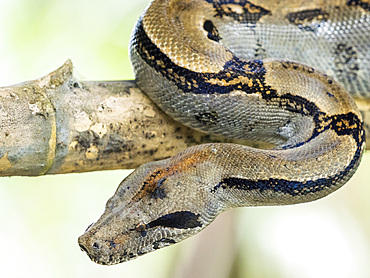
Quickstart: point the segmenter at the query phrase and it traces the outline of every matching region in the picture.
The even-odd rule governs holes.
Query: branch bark
[[[247,144],[260,148],[269,146],[261,143],[227,139],[193,130],[178,123],[165,114],[144,94],[136,86],[134,81],[79,81],[73,74],[73,64],[69,59],[62,67],[42,78],[12,86],[0,88],[0,176],[30,176],[119,169],[131,169],[147,162],[167,158],[192,145],[210,142],[230,142]],[[368,137],[370,133],[370,100],[357,100],[365,119]]]

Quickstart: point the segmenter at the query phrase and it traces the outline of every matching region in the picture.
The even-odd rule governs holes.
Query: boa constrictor
[[[283,205],[307,202],[326,196],[346,183],[355,172],[364,149],[365,141],[362,118],[352,98],[346,91],[359,96],[369,93],[369,2],[365,0],[298,0],[292,1],[248,0],[155,0],[146,9],[134,28],[130,44],[131,58],[138,86],[161,108],[173,118],[193,128],[229,137],[258,140],[274,144],[274,148],[265,150],[234,144],[208,144],[191,147],[168,159],[142,165],[124,180],[106,206],[106,210],[99,220],[90,226],[79,239],[79,245],[94,262],[101,264],[116,264],[178,242],[201,231],[221,212],[233,207]]]

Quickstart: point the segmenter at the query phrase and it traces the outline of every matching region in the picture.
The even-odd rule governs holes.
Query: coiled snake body
[[[114,195],[107,203],[105,214],[79,238],[79,244],[92,260],[101,264],[113,264],[126,261],[159,248],[176,243],[202,230],[221,212],[231,207],[265,205],[282,205],[306,202],[318,199],[336,190],[349,180],[358,166],[365,144],[362,118],[347,90],[353,94],[362,95],[369,91],[369,64],[369,5],[367,1],[326,1],[320,6],[321,1],[292,1],[284,4],[271,1],[221,0],[154,0],[142,15],[133,31],[130,45],[132,62],[138,86],[159,106],[175,119],[193,128],[229,137],[251,139],[271,143],[277,147],[265,150],[234,144],[206,144],[189,148],[171,158],[142,165],[122,182]]]

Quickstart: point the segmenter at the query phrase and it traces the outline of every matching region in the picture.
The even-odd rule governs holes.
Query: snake
[[[369,92],[369,47],[370,5],[368,0],[305,0],[283,1],[257,0],[154,0],[147,7],[136,23],[130,39],[130,55],[137,85],[147,96],[169,116],[187,126],[201,131],[226,137],[259,141],[271,144],[271,148],[259,149],[240,144],[224,143],[209,143],[190,147],[169,158],[141,165],[121,182],[114,195],[108,200],[104,214],[94,223],[78,239],[79,246],[97,264],[110,265],[128,261],[142,255],[179,242],[203,230],[223,211],[238,207],[288,205],[313,201],[328,195],[344,185],[354,174],[360,162],[365,146],[365,135],[362,118],[351,95],[362,97]]]

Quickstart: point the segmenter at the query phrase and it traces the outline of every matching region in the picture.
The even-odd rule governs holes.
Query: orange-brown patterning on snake
[[[263,205],[282,205],[306,202],[323,197],[339,188],[350,179],[358,166],[365,144],[362,118],[347,90],[359,96],[369,93],[369,2],[365,0],[305,1],[227,0],[154,0],[135,25],[130,44],[131,58],[138,86],[160,107],[173,118],[193,128],[230,137],[258,140],[274,144],[276,148],[264,150],[233,144],[208,144],[191,147],[168,159],[142,165],[124,180],[106,206],[106,211],[79,239],[80,246],[94,262],[101,264],[116,264],[178,242],[201,231],[221,212],[233,207]]]

